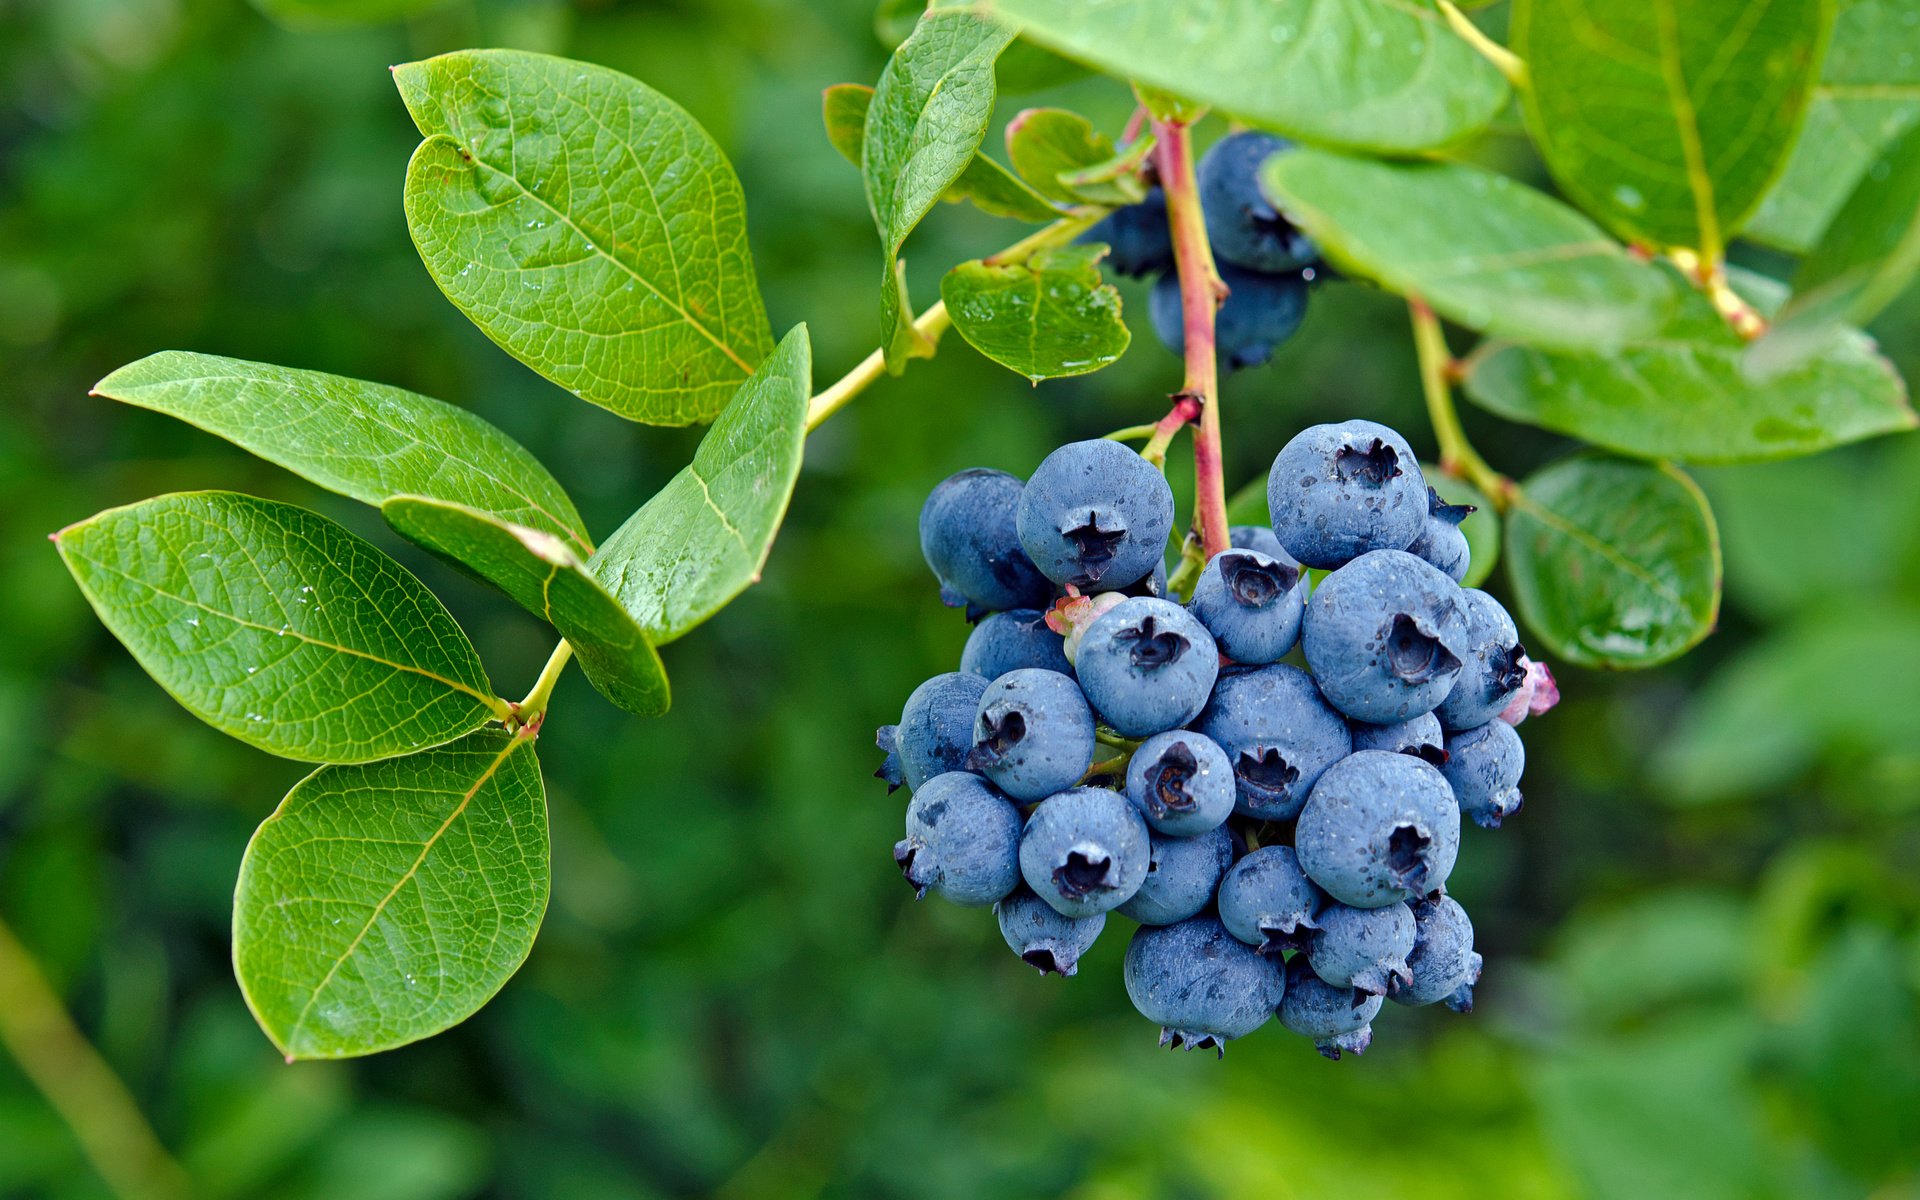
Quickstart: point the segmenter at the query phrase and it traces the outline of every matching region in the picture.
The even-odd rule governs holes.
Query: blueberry
[[[934,487],[921,511],[919,525],[922,553],[940,582],[943,601],[951,607],[967,606],[974,612],[1044,607],[1051,602],[1052,589],[1022,548],[1015,521],[1024,487],[1016,477],[1001,471],[979,468],[960,471]]]
[[[1222,877],[1233,861],[1233,836],[1224,825],[1194,837],[1172,837],[1151,833],[1149,869],[1138,890],[1120,908],[1120,913],[1144,925],[1168,925],[1191,918],[1210,906]]]
[[[1174,730],[1152,736],[1135,749],[1126,771],[1127,794],[1155,832],[1176,837],[1193,837],[1222,825],[1231,813],[1235,802],[1235,779],[1226,753],[1211,739],[1196,732]]]
[[[1215,341],[1223,373],[1265,365],[1279,348],[1297,332],[1305,318],[1308,301],[1308,282],[1300,273],[1272,274],[1248,270],[1223,262],[1217,268],[1229,292],[1215,316]],[[1162,275],[1149,294],[1149,317],[1158,338],[1177,355],[1184,354],[1185,336],[1180,284],[1176,274]]]
[[[1449,734],[1445,742],[1449,758],[1440,768],[1452,788],[1464,816],[1487,828],[1497,828],[1503,819],[1520,811],[1522,798],[1517,786],[1524,769],[1525,756],[1522,742],[1514,727],[1498,719],[1470,730]]]
[[[1406,962],[1415,942],[1415,921],[1405,902],[1375,908],[1356,908],[1343,904],[1328,904],[1319,915],[1321,928],[1308,949],[1309,962],[1322,980],[1337,988],[1351,988],[1375,996],[1384,995],[1391,980],[1398,979],[1403,985],[1412,981]]]
[[[1314,882],[1340,902],[1364,909],[1417,898],[1442,887],[1451,871],[1459,846],[1460,810],[1445,779],[1436,768],[1414,756],[1373,750],[1357,752],[1323,773],[1299,818],[1294,839],[1301,867]]]
[[[1287,965],[1285,993],[1277,1012],[1284,1028],[1313,1040],[1322,1055],[1337,1061],[1343,1053],[1362,1054],[1371,1043],[1371,1021],[1382,1005],[1382,997],[1350,988],[1330,985],[1315,973],[1305,956],[1297,956]]]
[[[1142,737],[1186,724],[1206,703],[1218,673],[1219,657],[1213,638],[1191,613],[1170,601],[1133,596],[1094,619],[1079,642],[1074,659],[1081,688],[1090,703],[1114,730],[1127,737]]]
[[[1033,810],[1019,845],[1020,871],[1030,888],[1061,915],[1080,918],[1111,910],[1126,902],[1141,886],[1151,862],[1150,833],[1135,807],[1116,792],[1094,787],[1075,787],[1049,797]]]
[[[1262,525],[1237,525],[1230,527],[1230,546],[1235,549],[1253,550],[1282,561],[1291,561],[1291,556],[1287,554],[1270,527]]]
[[[1406,548],[1422,530],[1428,509],[1425,483],[1412,450],[1399,433],[1371,421],[1354,420],[1311,427],[1294,436],[1276,457],[1268,481],[1269,514],[1278,540],[1297,561],[1318,569],[1335,569],[1369,551]]]
[[[1277,955],[1284,950],[1305,948],[1319,925],[1319,917],[1326,899],[1301,869],[1295,852],[1290,846],[1262,846],[1237,861],[1224,877],[1217,892],[1220,917],[1236,938],[1258,948],[1262,954]]]
[[[1438,719],[1431,713],[1425,713],[1406,721],[1388,725],[1374,725],[1361,722],[1350,722],[1354,750],[1381,750],[1414,755],[1436,766],[1441,766],[1446,760],[1445,736]]]
[[[1355,720],[1378,724],[1400,723],[1437,708],[1460,679],[1469,643],[1457,585],[1434,567],[1402,550],[1374,550],[1329,573],[1311,595],[1304,617],[1301,648],[1327,701]]]
[[[1106,916],[1102,912],[1086,918],[1063,917],[1023,885],[994,906],[1000,929],[1009,947],[1025,961],[1043,974],[1052,972],[1067,976],[1075,975],[1080,957],[1089,949],[1104,927]]]
[[[1217,256],[1232,265],[1269,272],[1296,270],[1314,263],[1319,253],[1312,240],[1280,214],[1261,189],[1258,179],[1259,167],[1271,155],[1292,149],[1290,141],[1270,134],[1249,131],[1232,134],[1215,143],[1202,158],[1197,170],[1197,182],[1211,245]]]
[[[894,857],[904,876],[922,896],[930,890],[957,904],[975,907],[989,905],[1005,897],[1021,881],[1018,856],[1022,833],[1020,813],[1007,797],[978,776],[951,771],[931,778],[915,793],[906,815],[906,836],[895,845]]]
[[[1058,672],[1026,667],[1008,673],[987,684],[981,693],[973,725],[973,745],[966,758],[967,769],[981,771],[1016,800],[1034,802],[1078,783],[1092,764],[1095,742],[1095,720],[1074,680]]]
[[[1528,680],[1527,658],[1512,618],[1493,596],[1476,589],[1461,589],[1458,606],[1463,630],[1460,674],[1451,690],[1434,711],[1447,730],[1468,729],[1488,722],[1499,716]]]
[[[1163,598],[1167,597],[1169,586],[1169,576],[1164,561],[1155,564],[1154,569],[1146,576],[1122,588],[1115,589],[1124,595]],[[1089,590],[1089,594],[1098,594],[1106,590],[1098,585],[1093,585]]]
[[[882,749],[890,751],[888,764],[882,768],[881,776],[896,785],[901,782],[913,789],[940,773],[963,770],[972,745],[975,714],[988,682],[976,675],[954,672],[934,676],[915,689],[908,698],[898,726],[883,727],[876,738]]]
[[[1048,627],[1043,611],[1032,609],[1016,609],[990,615],[976,626],[968,638],[960,660],[961,671],[979,676],[989,681],[1016,669],[1037,668],[1054,671],[1070,677],[1075,673],[1064,652],[1062,636]]]
[[[1120,442],[1098,439],[1067,444],[1053,451],[1041,463],[1020,496],[1017,523],[1020,542],[1041,572],[1056,582],[1086,590],[1122,588],[1143,579],[1163,560],[1174,517],[1172,492],[1160,471]]]
[[[1462,521],[1476,510],[1472,505],[1448,505],[1429,485],[1428,498],[1429,512],[1420,532],[1406,548],[1411,553],[1428,562],[1456,581],[1464,579],[1471,562],[1470,546],[1459,527]]]
[[[1444,1001],[1456,1011],[1471,1011],[1473,986],[1481,976],[1482,957],[1473,951],[1473,929],[1466,912],[1450,897],[1442,895],[1410,904],[1415,924],[1415,943],[1408,957],[1409,981],[1403,984],[1394,979],[1389,982],[1388,997],[1401,1004],[1419,1006]]]
[[[1171,269],[1175,264],[1171,233],[1163,190],[1157,187],[1150,190],[1140,203],[1116,209],[1076,239],[1078,243],[1105,243],[1110,251],[1102,262],[1118,274],[1138,278]]]
[[[1292,649],[1298,637],[1307,594],[1299,566],[1289,558],[1277,558],[1252,550],[1230,550],[1217,554],[1206,565],[1194,587],[1189,608],[1212,635],[1221,653],[1237,662],[1251,664],[1274,663]]]
[[[1283,998],[1286,980],[1279,961],[1263,957],[1230,935],[1218,919],[1205,915],[1171,925],[1139,927],[1127,949],[1122,972],[1128,996],[1141,1014],[1162,1026],[1161,1045],[1192,1050],[1212,1047],[1223,1054],[1226,1042],[1253,1032],[1270,1019]]]
[[[1259,819],[1289,819],[1297,815],[1322,772],[1348,755],[1352,744],[1346,721],[1324,701],[1311,675],[1286,663],[1224,673],[1193,727],[1223,748],[1233,766],[1237,787],[1236,812]]]

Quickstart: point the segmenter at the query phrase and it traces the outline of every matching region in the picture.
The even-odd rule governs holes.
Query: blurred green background
[[[195,349],[379,379],[471,406],[537,451],[603,535],[689,456],[695,433],[644,429],[572,400],[498,351],[437,295],[407,239],[398,190],[415,135],[383,68],[460,45],[508,45],[585,57],[632,73],[684,103],[732,154],[749,196],[754,248],[775,331],[809,321],[824,383],[866,354],[876,336],[875,241],[857,178],[819,131],[818,90],[876,76],[885,56],[867,0],[462,1],[400,27],[290,33],[239,0],[0,0],[0,881],[0,910],[206,1197],[522,1197],[1909,1197],[1920,1191],[1920,439],[1902,438],[1786,465],[1702,473],[1723,521],[1729,592],[1721,632],[1677,665],[1630,677],[1560,670],[1564,705],[1528,727],[1527,811],[1499,832],[1470,829],[1452,888],[1472,914],[1488,970],[1474,1015],[1387,1007],[1367,1056],[1330,1064],[1275,1027],[1213,1057],[1163,1052],[1120,988],[1121,925],[1070,980],[1038,977],[1007,953],[989,914],[913,902],[888,857],[904,804],[874,782],[871,734],[926,675],[952,668],[966,633],[919,563],[915,516],[929,486],[967,464],[1027,472],[1053,444],[1158,417],[1179,370],[1145,328],[1143,290],[1125,286],[1137,343],[1115,369],[1033,389],[950,337],[940,357],[874,389],[819,433],[765,583],[667,654],[678,703],[651,724],[619,714],[569,676],[541,741],[556,841],[553,904],[533,958],[496,1001],[455,1032],[370,1061],[285,1067],[250,1021],[227,965],[230,892],[246,837],[303,770],[229,742],[178,710],[96,623],[43,537],[101,508],[169,490],[222,486],[309,503],[377,540],[434,585],[471,630],[503,691],[525,690],[550,646],[533,619],[387,535],[376,518],[174,422],[86,396],[105,371],[162,347]],[[1403,308],[1387,296],[1334,284],[1272,368],[1226,383],[1229,482],[1251,478],[1299,425],[1360,414],[1400,425],[1428,452]],[[0,1054],[0,1197],[110,1195],[55,1111]],[[944,207],[907,249],[920,296],[946,265],[1012,241],[1019,227]],[[1466,414],[1494,464],[1516,473],[1562,452],[1555,439]],[[1002,102],[1071,104],[1117,131],[1131,101],[1116,83],[1086,80]],[[1920,305],[1908,298],[1875,330],[1910,378],[1920,375]],[[1484,153],[1531,174],[1523,142],[1509,135]]]

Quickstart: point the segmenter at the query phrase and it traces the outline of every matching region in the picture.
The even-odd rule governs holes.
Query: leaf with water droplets
[[[626,75],[603,67],[519,51],[460,51],[395,68],[396,84],[424,138],[408,167],[404,201],[409,228],[431,275],[449,298],[497,343],[531,367],[580,397],[631,419],[668,426],[711,419],[772,346],[748,245],[744,196],[731,166],[706,131],[673,101]]]
[[[224,491],[172,494],[100,513],[53,536],[61,556],[99,617],[151,675],[190,712],[225,733],[274,754],[303,761],[345,763],[376,760],[444,743],[505,715],[471,643],[438,599],[399,564],[332,521],[299,507]]]
[[[1692,480],[1673,467],[1592,454],[1577,456],[1545,468],[1522,482],[1506,515],[1506,557],[1520,616],[1556,655],[1584,666],[1634,668],[1653,666],[1684,653],[1710,633],[1717,619],[1721,590],[1719,538],[1705,498]]]
[[[942,294],[957,332],[984,355],[1033,381],[1089,373],[1114,363],[1129,345],[1130,333],[1122,317],[1120,293],[1102,281],[1095,262],[1105,253],[1104,247],[1083,244],[1042,252],[1025,262],[997,267],[977,259],[957,266],[943,279]]]
[[[323,767],[295,786],[254,835],[243,858],[234,904],[233,945],[236,976],[260,1027],[289,1060],[346,1058],[390,1049],[433,1035],[468,1018],[498,992],[528,955],[545,912],[551,883],[545,793],[531,735],[484,730],[426,752],[370,764]]]

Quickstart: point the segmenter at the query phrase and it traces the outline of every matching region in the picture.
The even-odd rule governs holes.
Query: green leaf
[[[324,373],[186,352],[164,351],[121,368],[96,384],[92,393],[175,417],[232,442],[327,489],[373,505],[408,492],[457,503],[567,540],[584,555],[593,549],[578,513],[559,483],[525,448],[494,426],[458,407],[398,388]]]
[[[371,764],[323,767],[295,786],[251,839],[243,859],[234,904],[233,934],[235,971],[257,1023],[289,1060],[355,1057],[405,1045],[459,1024],[485,1004],[526,960],[544,915],[551,883],[545,792],[531,736],[487,729],[423,753]]]
[[[380,759],[448,741],[506,715],[470,642],[437,598],[399,564],[332,521],[296,506],[225,492],[173,494],[104,512],[53,535],[63,559],[101,620],[155,679],[194,715],[235,738],[286,758],[348,764]]]
[[[991,215],[1037,223],[1049,222],[1061,214],[1044,198],[995,161],[978,152],[957,180],[941,197],[948,202],[971,201],[978,209]],[[836,84],[824,91],[823,114],[829,139],[842,156],[857,167],[861,164],[863,129],[874,89],[856,84]]]
[[[1751,347],[1746,364],[1750,371],[1765,378],[1800,362],[1845,336],[1845,325],[1866,323],[1902,292],[1920,269],[1920,126],[1916,126],[1890,144],[1867,172],[1794,278],[1794,294],[1768,332]]]
[[[394,68],[401,95],[425,138],[408,166],[404,205],[410,229],[431,275],[452,301],[503,348],[572,393],[636,421],[673,426],[711,419],[772,346],[747,241],[744,197],[730,164],[702,127],[672,101],[628,76],[602,67],[522,51],[461,51]]]
[[[1479,587],[1489,578],[1499,559],[1501,536],[1501,521],[1497,510],[1486,496],[1466,480],[1447,475],[1436,465],[1422,463],[1421,468],[1426,481],[1447,504],[1472,506],[1475,510],[1462,521],[1459,527],[1467,540],[1471,555],[1468,571],[1461,582],[1463,587]]]
[[[329,30],[395,22],[449,6],[452,0],[252,0],[254,7],[274,21],[296,31]]]
[[[1080,114],[1056,108],[1039,108],[1022,111],[1006,126],[1007,151],[1015,171],[1042,195],[1067,204],[1086,202],[1118,206],[1139,202],[1145,192],[1136,179],[1113,172],[1110,178],[1100,179],[1097,172],[1115,164],[1117,156],[1111,140]],[[1062,178],[1070,175],[1083,177],[1080,186],[1072,186]]]
[[[658,716],[667,711],[670,698],[665,670],[650,641],[626,610],[586,571],[584,562],[568,544],[542,531],[510,523],[468,507],[415,496],[399,496],[381,506],[387,521],[404,536],[474,572],[554,627],[572,646],[588,679],[615,705],[641,716]]]
[[[1486,126],[1506,104],[1509,86],[1497,70],[1449,29],[1429,0],[1214,0],[1208,3],[1171,3],[1166,0],[977,0],[973,10],[1016,24],[1025,37],[1104,71],[1222,109],[1229,114],[1309,142],[1386,153],[1425,149],[1456,141]]]
[[[803,456],[811,370],[810,344],[804,324],[791,331],[706,433],[692,462],[630,518],[588,563],[588,570],[618,598],[656,645],[673,640],[714,614],[759,577],[788,504]]]
[[[1528,63],[1531,85],[1521,92],[1527,123],[1555,179],[1570,197],[1625,239],[1661,247],[1690,247],[1716,258],[1774,181],[1799,129],[1831,16],[1831,0],[1626,0],[1597,4],[1584,0],[1516,0],[1509,36],[1514,50]]]
[[[1631,257],[1582,215],[1544,194],[1501,175],[1461,164],[1381,162],[1304,149],[1272,156],[1262,170],[1262,184],[1342,269],[1374,279],[1393,291],[1420,296],[1438,312],[1467,327],[1501,337],[1563,347],[1608,346],[1655,330],[1671,306],[1673,287],[1661,270]]]
[[[1749,462],[1797,456],[1915,425],[1901,379],[1862,334],[1846,332],[1818,354],[1764,382],[1751,379],[1741,366],[1749,348],[1699,292],[1681,285],[1679,304],[1665,329],[1605,354],[1564,354],[1520,346],[1505,346],[1477,359],[1465,383],[1468,396],[1478,404],[1504,417],[1565,433],[1630,455],[1705,463]]]
[[[941,291],[956,330],[981,353],[1036,383],[1043,379],[1091,373],[1115,362],[1129,345],[1130,333],[1122,317],[1120,293],[1103,282],[1096,264],[1106,248],[1087,244],[1044,251],[1023,263],[993,267],[977,259],[955,267],[943,280]]]
[[[991,118],[995,95],[993,62],[1013,37],[1013,32],[960,11],[940,10],[924,14],[912,35],[896,50],[880,77],[864,129],[861,163],[867,197],[883,244],[882,305],[882,343],[889,369],[900,370],[906,358],[922,351],[913,340],[909,304],[897,262],[904,240],[974,160]]]
[[[1805,253],[1818,242],[1837,211],[1890,141],[1920,118],[1920,55],[1914,52],[1915,29],[1920,26],[1920,0],[1840,0],[1831,42],[1818,82],[1813,88],[1804,126],[1783,174],[1745,229],[1748,237],[1797,253]]]
[[[1695,483],[1671,466],[1584,454],[1550,466],[1523,481],[1506,516],[1506,557],[1521,616],[1558,656],[1584,666],[1628,668],[1650,667],[1682,654],[1709,634],[1717,618],[1721,589],[1720,550],[1711,512]]]

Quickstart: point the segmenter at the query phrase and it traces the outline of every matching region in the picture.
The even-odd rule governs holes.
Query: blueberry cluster
[[[1163,558],[1174,521],[1174,501],[1162,473],[1120,442],[1069,443],[1050,454],[1025,484],[1001,471],[966,470],[937,485],[921,513],[921,544],[947,601],[979,617],[956,671],[931,678],[910,695],[898,724],[879,730],[885,780],[914,790],[895,861],[917,892],[995,910],[1008,946],[1040,971],[1071,975],[1114,911],[1139,923],[1125,954],[1125,986],[1136,1008],[1163,1027],[1162,1044],[1219,1048],[1275,1017],[1332,1057],[1364,1050],[1383,999],[1468,1009],[1480,968],[1467,915],[1443,890],[1459,847],[1462,815],[1491,828],[1519,810],[1523,751],[1514,725],[1553,702],[1551,677],[1527,659],[1508,613],[1487,593],[1458,586],[1469,559],[1458,510],[1437,501],[1405,440],[1389,428],[1360,420],[1305,429],[1276,456],[1268,483],[1272,528],[1243,526],[1199,574],[1184,605],[1168,594]]]
[[[1258,168],[1270,155],[1291,148],[1288,140],[1260,132],[1239,132],[1221,139],[1204,155],[1197,169],[1197,183],[1208,236],[1228,295],[1215,319],[1219,361],[1224,372],[1263,365],[1300,326],[1306,314],[1308,285],[1324,272],[1316,245],[1280,213],[1258,187]],[[1108,267],[1130,277],[1158,277],[1149,296],[1149,313],[1157,336],[1177,354],[1185,352],[1182,304],[1163,190],[1154,187],[1143,202],[1110,213],[1078,240],[1109,245]]]

